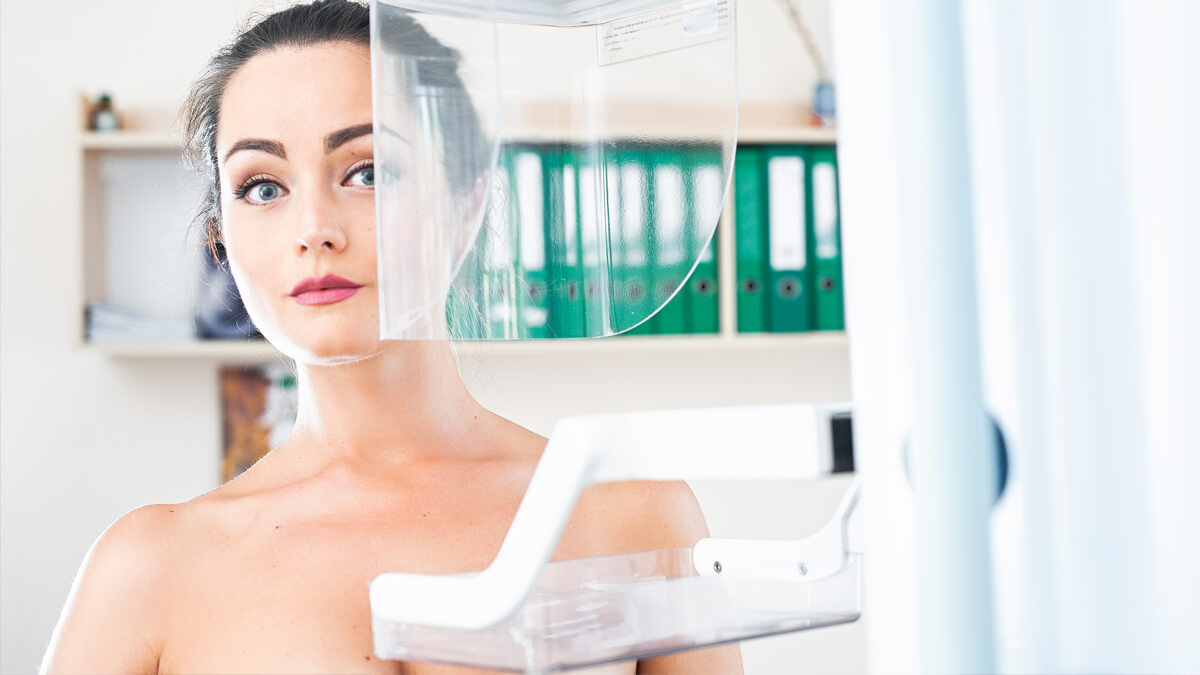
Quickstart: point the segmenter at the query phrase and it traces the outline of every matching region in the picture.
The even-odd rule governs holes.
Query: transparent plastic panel
[[[553,672],[653,656],[754,638],[857,621],[861,612],[860,557],[854,554],[729,573],[703,573],[694,566],[692,549],[664,549],[638,553],[556,562],[546,566],[534,592],[511,619],[492,628],[474,631],[387,622],[375,616],[373,623],[376,653],[380,658],[432,662],[529,673]]]
[[[448,3],[377,0],[373,5],[373,39],[381,328],[384,338],[520,339],[598,337],[628,331],[652,316],[680,290],[710,242],[721,213],[733,161],[737,108],[734,0],[543,3],[465,0]]]
[[[478,0],[404,0],[394,3],[413,10],[460,16],[478,17],[480,6],[491,6],[491,16],[499,21],[554,26],[578,26],[598,24],[674,5],[701,5],[705,3],[694,0],[681,1],[661,0],[495,0],[491,3]]]

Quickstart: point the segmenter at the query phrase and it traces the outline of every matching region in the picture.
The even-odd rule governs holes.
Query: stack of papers
[[[87,340],[92,343],[107,344],[149,342],[172,342],[194,340],[195,330],[194,319],[190,316],[166,316],[147,313],[105,303],[92,302],[87,304],[86,321]]]

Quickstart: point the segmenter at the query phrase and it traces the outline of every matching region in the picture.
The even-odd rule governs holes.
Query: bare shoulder
[[[670,548],[688,548],[709,535],[701,509],[690,487],[684,481],[632,481],[592,486],[581,500],[593,522],[606,523],[602,528],[608,539],[604,545],[611,554]],[[742,671],[741,653],[737,643],[715,647],[681,652],[640,660],[636,668],[639,675],[673,675],[679,673],[702,675],[739,675]]]
[[[686,548],[709,535],[702,511],[690,487],[684,481],[627,481],[593,486],[584,493],[580,502],[585,514],[596,523],[601,524],[607,553],[623,553],[668,548]]]
[[[110,672],[151,671],[156,669],[160,645],[161,607],[159,602],[177,539],[176,514],[181,505],[151,505],[134,510],[117,520],[102,533],[86,555],[72,587],[43,663],[43,672],[103,671]]]
[[[176,512],[187,507],[183,505],[156,504],[141,507],[121,517],[106,529],[92,546],[84,560],[77,583],[97,581],[111,582],[110,584],[146,587],[158,581],[165,569],[178,528]]]
[[[709,535],[703,514],[691,488],[683,481],[656,481],[646,480],[594,484],[583,491],[578,500],[569,528],[587,533],[580,540],[587,540],[587,545],[571,550],[571,557],[606,555],[669,548],[687,548]],[[532,476],[548,440],[509,422],[514,430],[513,438],[521,440],[513,446],[522,448],[519,455],[528,466],[528,474]]]

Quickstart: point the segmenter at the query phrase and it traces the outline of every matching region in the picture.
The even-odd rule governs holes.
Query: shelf
[[[836,144],[836,129],[829,127],[814,126],[808,123],[808,110],[804,106],[784,104],[743,103],[739,111],[738,142],[761,143]],[[610,130],[629,129],[631,134],[641,136],[649,128],[656,128],[668,134],[684,137],[707,134],[706,116],[721,118],[721,111],[698,111],[695,106],[666,107],[657,103],[651,110],[634,106],[628,114],[609,120]],[[155,130],[147,129],[110,132],[82,132],[80,144],[84,150],[118,151],[122,150],[179,151],[183,146],[178,134],[163,129]],[[569,107],[559,104],[539,102],[512,113],[512,118],[520,120],[519,129],[511,135],[530,141],[561,140],[563,133],[578,126]],[[670,127],[646,120],[672,119]]]
[[[754,127],[740,130],[738,140],[739,144],[744,143],[764,144],[769,143],[820,144],[836,144],[837,140],[836,129],[831,127],[805,126],[798,127]]]
[[[749,334],[733,336],[717,335],[680,335],[617,337],[596,339],[548,340],[530,340],[499,342],[455,342],[454,351],[465,356],[568,355],[572,354],[591,355],[614,353],[641,353],[719,350],[723,352],[789,348],[834,348],[846,346],[846,337],[844,332],[810,332],[791,334]],[[102,343],[84,345],[85,349],[121,358],[182,358],[242,362],[265,361],[284,357],[272,346],[261,340],[245,341],[198,340],[189,342]]]
[[[811,110],[807,107],[799,104],[742,102],[739,108],[738,135],[738,143],[759,143],[835,144],[837,139],[835,127],[813,126]]]
[[[178,137],[166,132],[144,131],[122,131],[120,132],[84,132],[81,136],[81,145],[84,150],[99,151],[182,151],[182,145]],[[739,143],[787,143],[810,144],[835,144],[837,139],[836,129],[828,127],[805,126],[789,127],[750,127],[739,130]]]
[[[144,358],[180,358],[243,362],[264,361],[283,357],[280,352],[267,342],[259,340],[196,340],[187,342],[168,342],[86,343],[82,346],[86,351],[106,354],[113,357]]]
[[[593,355],[621,353],[694,352],[718,350],[724,353],[785,348],[824,348],[845,346],[845,332],[809,332],[792,334],[700,335],[659,335],[584,339],[511,341],[505,342],[459,342],[454,344],[455,351],[465,355],[541,355],[545,354],[566,355],[574,354]]]
[[[178,136],[172,133],[164,131],[138,131],[92,132],[81,132],[80,143],[83,150],[102,150],[109,151],[132,150],[161,151],[182,151],[182,143]]]
[[[455,342],[455,353],[468,357],[479,355],[488,358],[519,358],[524,355],[573,355],[681,353],[743,353],[755,350],[824,349],[846,346],[845,333],[765,334],[736,334],[734,233],[731,227],[719,228],[720,334],[704,335],[641,336],[575,340],[537,340],[477,343]],[[262,341],[192,341],[184,342],[134,342],[85,345],[85,349],[118,358],[141,359],[189,359],[236,363],[256,363],[284,358],[271,345]],[[836,131],[832,128],[807,125],[810,114],[802,104],[743,103],[739,110],[739,142],[750,143],[836,144]],[[183,144],[179,135],[149,122],[138,130],[110,132],[81,132],[79,139],[85,166],[94,172],[107,153],[180,153]],[[89,224],[86,209],[81,232],[85,270],[89,270],[80,305],[92,298],[101,283],[95,263],[87,263],[87,252],[103,244],[101,222]],[[527,108],[524,122],[534,140],[541,121],[555,129],[567,113],[562,106],[542,104]],[[626,119],[609,121],[633,124],[644,122],[646,109],[634,109]],[[668,118],[700,120],[704,112],[680,110]],[[724,205],[724,222],[733,222],[732,198]],[[687,134],[686,123],[679,125],[679,133]],[[664,111],[659,107],[652,111],[660,117]],[[80,334],[87,328],[80,324]]]

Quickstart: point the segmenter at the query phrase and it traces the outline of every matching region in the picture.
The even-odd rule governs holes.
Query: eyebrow
[[[286,153],[282,145],[274,141],[253,138],[251,139],[244,139],[235,143],[226,154],[224,159],[226,163],[232,155],[239,151],[246,150],[256,150],[268,153],[286,160]]]
[[[326,154],[330,153],[342,145],[352,140],[365,135],[373,133],[373,124],[368,123],[353,126],[337,131],[331,133],[326,136],[324,145]]]
[[[286,160],[287,156],[282,143],[265,139],[252,138],[240,140],[234,143],[224,157],[226,163],[232,155],[239,151],[246,150],[259,150]],[[359,137],[373,133],[373,125],[369,123],[356,125],[332,132],[324,138],[324,148],[327,155],[339,147]]]

